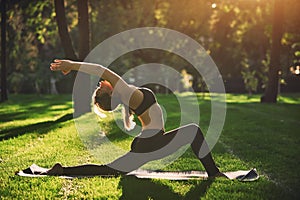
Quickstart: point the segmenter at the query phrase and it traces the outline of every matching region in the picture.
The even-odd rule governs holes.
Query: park
[[[1,0],[1,50],[0,155],[0,199],[299,199],[299,169],[300,67],[300,24],[297,16],[300,4],[298,0],[231,0],[223,1],[185,0],[105,1],[88,0],[35,0]],[[132,152],[136,141],[145,129],[161,126],[164,134],[191,123],[200,127],[211,151],[201,157],[195,153],[195,141],[182,145],[175,156],[169,155],[162,159],[152,159],[140,168],[165,172],[177,172],[198,171],[211,173],[202,159],[211,154],[219,172],[255,169],[258,175],[255,179],[243,181],[222,176],[183,179],[143,178],[122,173],[86,176],[79,174],[70,178],[63,174],[33,174],[27,177],[21,174],[33,164],[50,169],[56,163],[61,163],[66,174],[66,167],[93,164],[105,166],[126,152]],[[123,97],[124,91],[131,91],[132,85],[137,86],[139,92],[148,87],[151,94],[142,92],[143,102],[155,95],[152,103],[142,111],[131,100],[140,93],[134,93],[126,103]],[[102,110],[97,98],[97,89],[106,89],[104,80],[110,82],[107,87],[112,89],[108,110]],[[135,125],[126,128],[126,105]],[[118,106],[113,108],[115,92],[118,98]]]

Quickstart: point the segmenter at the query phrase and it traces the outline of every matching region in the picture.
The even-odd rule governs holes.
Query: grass
[[[121,177],[107,178],[99,177],[68,180],[55,177],[35,178],[17,177],[14,172],[27,167],[34,163],[44,167],[50,167],[58,161],[64,165],[75,165],[87,163],[100,163],[99,159],[92,155],[93,151],[88,150],[79,136],[72,119],[72,105],[71,96],[65,95],[52,96],[12,95],[10,101],[0,104],[0,199],[158,199],[295,199],[299,199],[299,181],[300,177],[299,158],[300,149],[299,142],[300,94],[282,95],[278,104],[259,104],[259,96],[254,96],[227,94],[227,114],[224,128],[221,136],[213,151],[213,156],[222,171],[228,171],[255,167],[262,176],[258,181],[245,183],[227,180],[222,178],[211,180],[174,181],[160,180],[143,180],[130,177]],[[107,132],[108,138],[117,145],[128,150],[133,137],[125,134],[120,134],[120,128],[109,118],[99,123],[103,131]],[[180,114],[177,101],[173,95],[159,95],[158,99],[167,113],[167,129],[175,128],[180,122]],[[180,158],[162,169],[177,171],[182,170],[203,170],[202,166],[189,149]],[[208,96],[199,95],[199,105],[201,113],[201,126],[203,130],[207,130],[210,118],[210,102]],[[188,101],[190,96],[186,94],[181,96]]]

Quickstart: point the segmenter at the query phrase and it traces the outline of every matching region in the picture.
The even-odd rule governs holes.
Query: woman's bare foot
[[[56,176],[63,175],[63,168],[61,164],[60,163],[56,163],[52,168],[47,171],[48,172],[42,173],[45,175]]]

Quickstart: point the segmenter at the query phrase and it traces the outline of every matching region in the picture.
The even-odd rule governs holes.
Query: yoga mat
[[[145,179],[160,179],[175,180],[208,179],[208,176],[206,172],[200,171],[159,171],[143,170],[139,169],[137,170],[136,170],[126,174],[126,176],[134,176],[138,178]],[[259,176],[255,168],[250,170],[241,170],[228,172],[224,172],[224,173],[229,179],[233,180],[235,179],[241,181],[253,181],[258,180]],[[41,167],[35,164],[34,164],[30,166],[30,167],[16,173],[16,175],[28,177],[45,177],[48,175],[41,175],[41,173],[43,173],[47,171],[49,169]],[[93,176],[81,176],[75,175],[77,176],[59,176],[59,177],[63,178],[67,178],[71,179],[74,178],[95,177]],[[105,175],[102,177],[112,177],[109,175]]]
[[[129,175],[133,175],[137,177],[138,178],[159,179],[176,180],[182,180],[201,179],[208,179],[208,176],[206,172],[202,171],[160,171],[140,170],[136,170],[126,174]],[[227,172],[223,172],[227,177],[228,178],[232,180],[235,179],[242,181],[253,181],[258,179],[259,177],[258,173],[257,173],[256,169],[252,169],[250,170],[242,170]]]

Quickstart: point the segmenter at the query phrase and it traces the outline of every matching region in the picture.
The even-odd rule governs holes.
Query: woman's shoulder
[[[120,95],[120,98],[123,104],[128,105],[129,107],[134,109],[135,108],[139,106],[139,104],[143,101],[144,93],[138,89],[140,88],[133,85],[126,85],[128,86],[123,88],[119,87],[118,88],[116,92]]]

